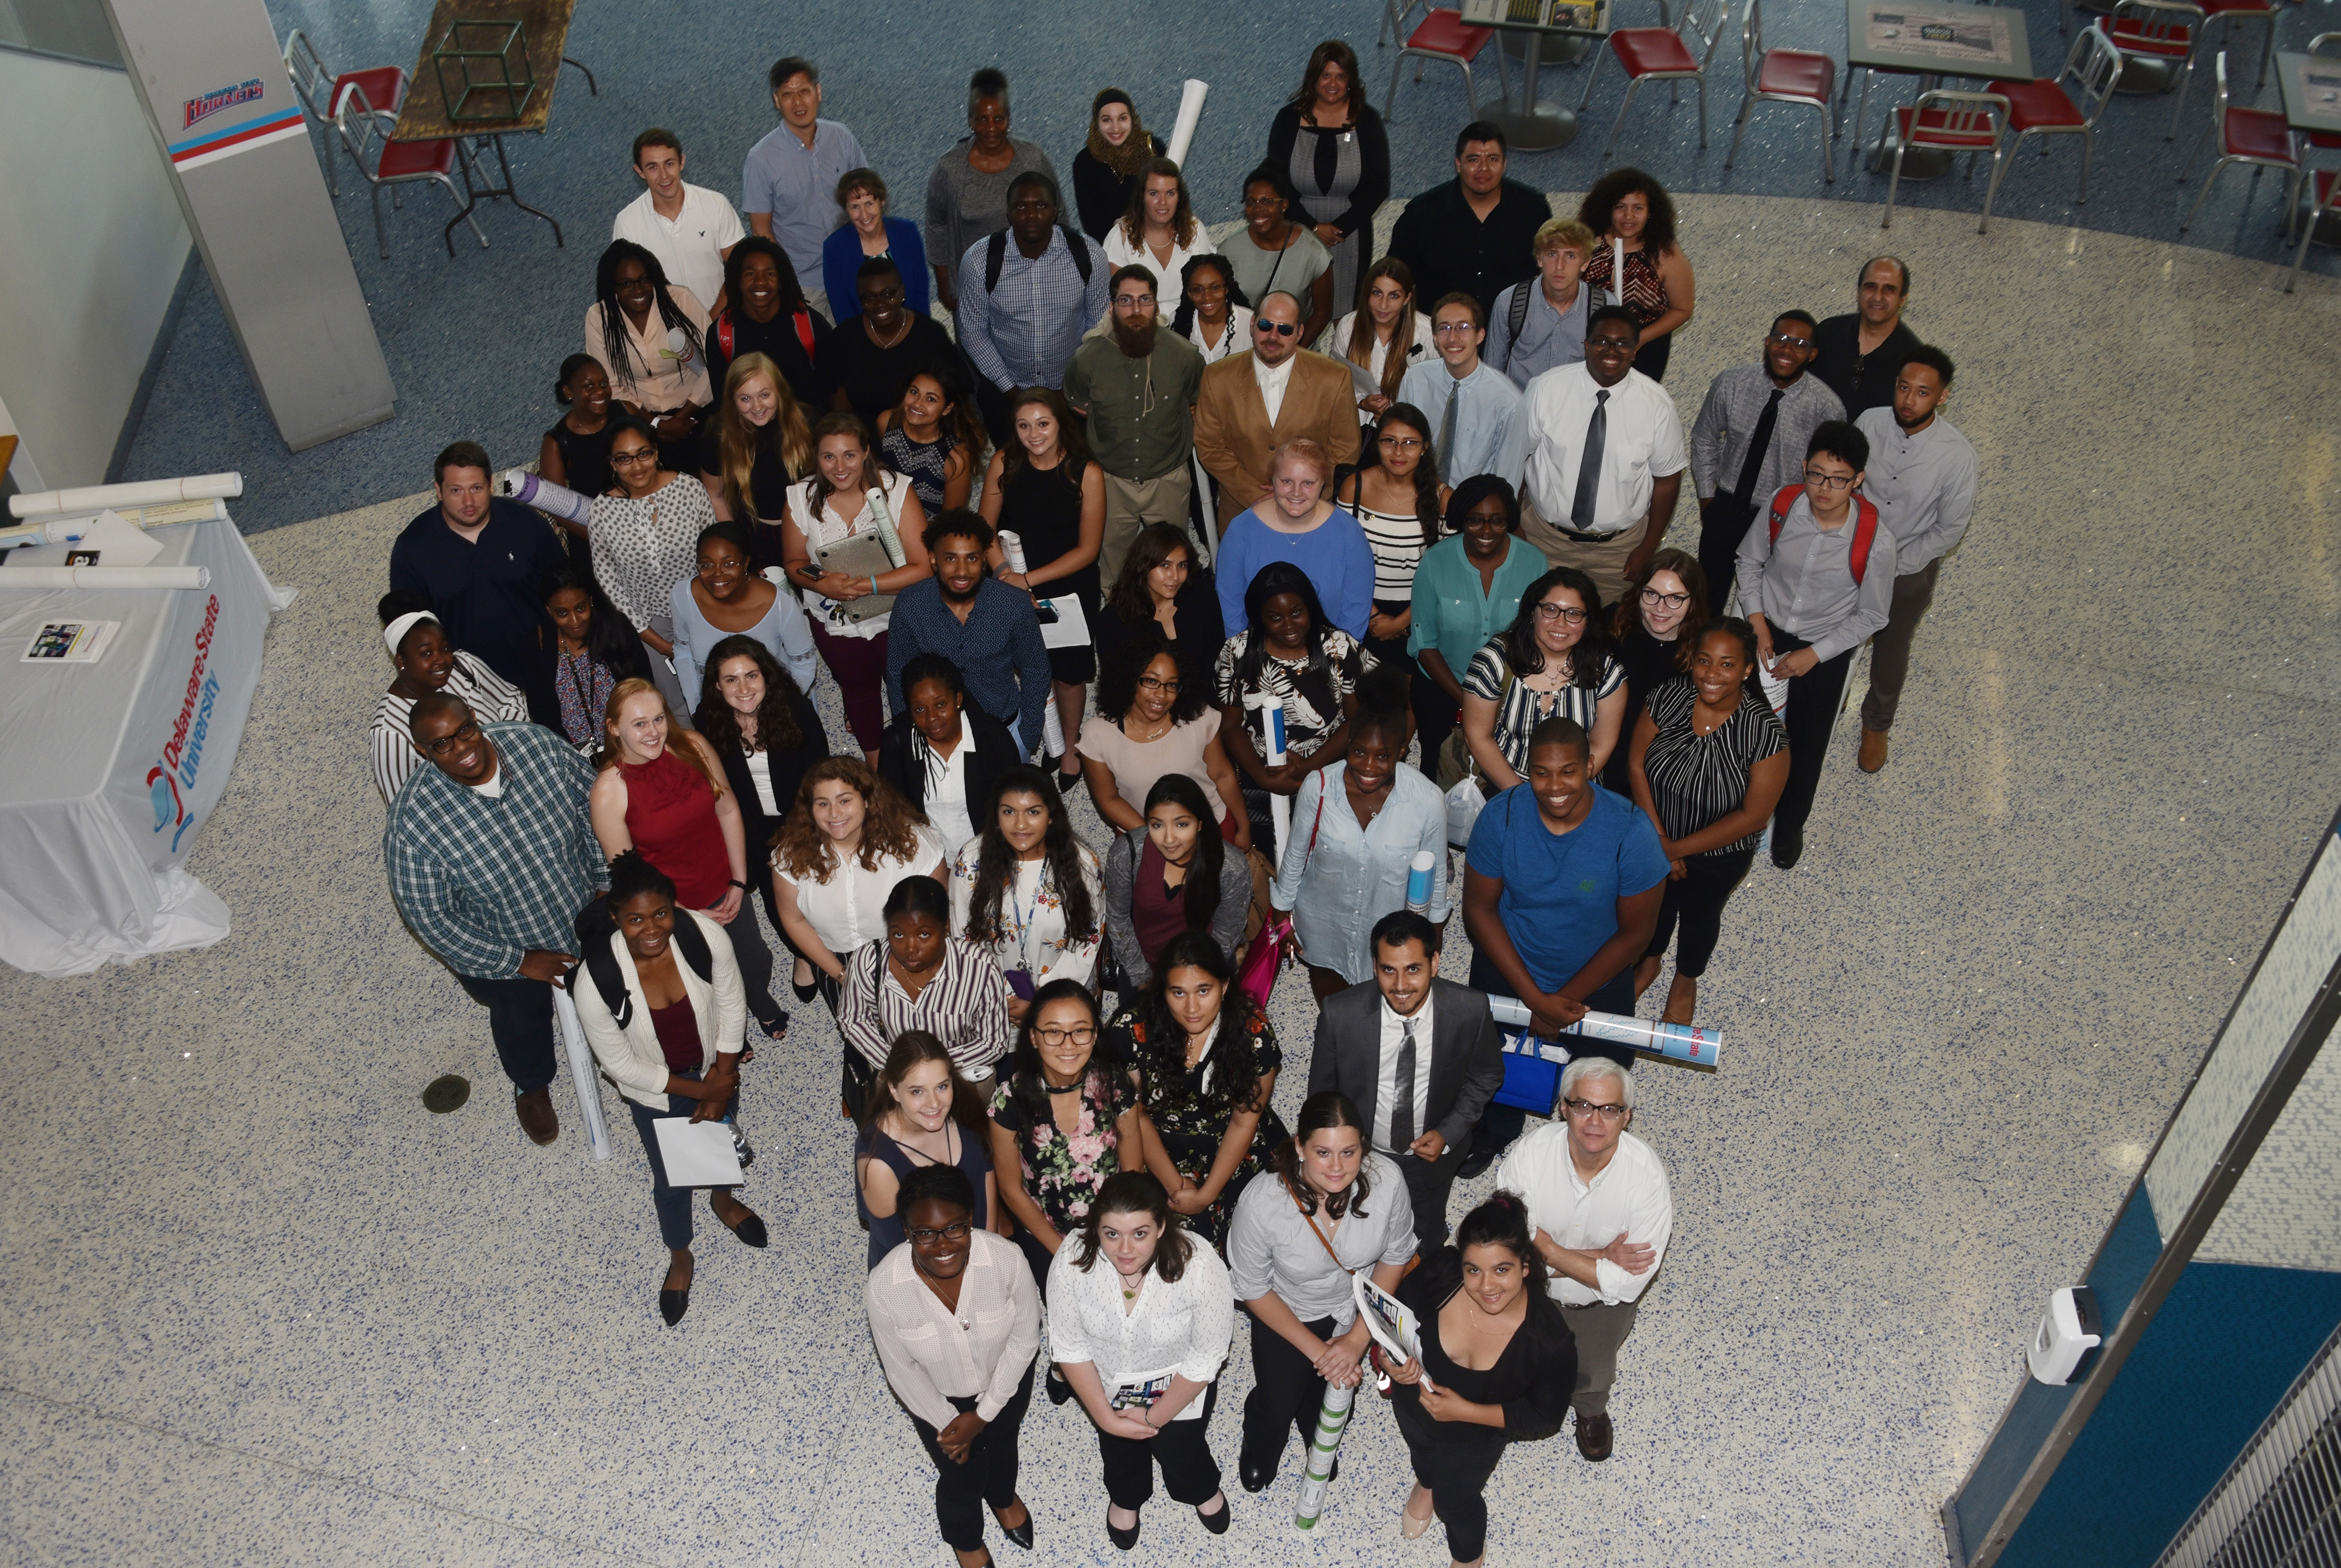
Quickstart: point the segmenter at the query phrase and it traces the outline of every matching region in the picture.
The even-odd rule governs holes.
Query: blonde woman
[[[812,467],[812,444],[805,413],[775,363],[763,354],[742,354],[727,370],[715,416],[705,422],[699,474],[716,521],[740,523],[751,528],[753,568],[759,573],[782,564],[782,525],[789,487]]]

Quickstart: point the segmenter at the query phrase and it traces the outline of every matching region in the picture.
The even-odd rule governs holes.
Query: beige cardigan
[[[630,951],[622,934],[613,932],[610,940],[633,1005],[628,1024],[622,1029],[615,1022],[590,975],[581,979],[572,994],[595,1060],[625,1097],[651,1110],[669,1114],[693,1109],[696,1102],[684,1101],[680,1106],[664,1091],[670,1071],[652,1022]],[[678,950],[677,965],[699,1028],[702,1047],[702,1072],[712,1064],[717,1053],[735,1054],[744,1047],[747,1013],[743,989],[729,936],[722,926],[697,911],[677,910],[697,923],[706,939],[712,960],[712,980],[702,981]],[[742,906],[742,918],[753,918],[753,912]]]

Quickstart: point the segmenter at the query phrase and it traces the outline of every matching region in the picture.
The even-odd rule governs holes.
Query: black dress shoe
[[[671,1327],[679,1323],[687,1312],[690,1293],[688,1289],[681,1290],[662,1289],[659,1293],[659,1310],[665,1323]]]
[[[1489,1169],[1495,1162],[1500,1151],[1489,1147],[1477,1144],[1458,1167],[1456,1173],[1457,1180],[1466,1180],[1475,1178]]]
[[[1782,832],[1776,828],[1773,837],[1770,854],[1775,866],[1783,870],[1792,869],[1801,857],[1804,846],[1802,832]]]
[[[1247,1493],[1257,1493],[1265,1490],[1275,1479],[1276,1472],[1273,1466],[1257,1466],[1248,1460],[1240,1461],[1239,1473],[1241,1485]]]
[[[1126,1530],[1114,1526],[1111,1521],[1111,1511],[1109,1511],[1107,1528],[1109,1538],[1117,1548],[1126,1551],[1133,1549],[1139,1541],[1142,1521],[1134,1523]]]
[[[1006,1539],[1026,1551],[1033,1550],[1035,1541],[1034,1520],[1028,1504],[1024,1506],[1026,1517],[1022,1523],[1012,1529],[1001,1523],[1001,1527]],[[1022,1501],[1019,1498],[1017,1502],[1021,1505]],[[995,1513],[995,1523],[999,1520]]]
[[[812,1003],[818,995],[819,971],[815,970],[815,979],[812,982],[802,984],[795,983],[792,974],[790,984],[794,994],[801,1003]]]
[[[1231,1522],[1231,1508],[1227,1499],[1222,1493],[1220,1509],[1210,1513],[1203,1513],[1199,1506],[1198,1517],[1202,1525],[1213,1534],[1225,1534]]]
[[[1062,1406],[1073,1396],[1069,1383],[1064,1379],[1053,1363],[1047,1373],[1044,1385],[1048,1396],[1052,1403]]]
[[[1611,1455],[1614,1446],[1614,1429],[1609,1416],[1605,1413],[1591,1416],[1579,1415],[1576,1423],[1575,1434],[1578,1448],[1583,1457],[1591,1462],[1606,1461]]]
[[[726,1225],[744,1244],[761,1250],[768,1246],[769,1239],[766,1228],[760,1216],[751,1211],[737,1225]]]

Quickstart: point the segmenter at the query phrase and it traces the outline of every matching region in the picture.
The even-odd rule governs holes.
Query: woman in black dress
[[[993,454],[987,469],[981,514],[994,529],[1018,535],[1024,570],[1016,570],[999,543],[991,553],[992,570],[1001,583],[1031,593],[1035,600],[1075,596],[1086,624],[1094,629],[1100,612],[1099,559],[1106,504],[1102,472],[1090,457],[1074,415],[1060,393],[1044,386],[1018,392],[1009,410],[1015,438]],[[1080,734],[1087,685],[1097,674],[1093,644],[1050,649],[1058,715],[1064,738],[1054,748],[1061,788],[1070,793],[1081,775],[1069,739]]]
[[[1630,576],[1618,603],[1610,608],[1613,653],[1625,672],[1628,699],[1619,730],[1620,743],[1613,753],[1599,782],[1614,793],[1630,796],[1629,744],[1639,716],[1651,693],[1686,670],[1708,619],[1706,575],[1694,554],[1669,547],[1657,552],[1639,572]]]
[[[1420,1320],[1420,1358],[1399,1363],[1380,1352],[1393,1383],[1394,1413],[1407,1443],[1416,1481],[1402,1515],[1401,1534],[1412,1540],[1425,1533],[1434,1513],[1446,1525],[1449,1555],[1457,1565],[1477,1564],[1484,1557],[1487,1515],[1483,1490],[1509,1443],[1547,1439],[1561,1430],[1576,1380],[1578,1360],[1570,1329],[1547,1289],[1546,1264],[1533,1243],[1525,1208],[1516,1195],[1501,1192],[1463,1217],[1453,1246],[1439,1248],[1394,1293]]]
[[[1258,1004],[1234,984],[1234,971],[1225,949],[1206,931],[1190,931],[1173,938],[1157,956],[1153,979],[1109,1026],[1118,1052],[1140,1072],[1141,1104],[1147,1113],[1146,1165],[1170,1194],[1170,1203],[1191,1230],[1220,1245],[1239,1195],[1290,1134],[1270,1103],[1282,1060],[1272,1025]]]
[[[758,637],[742,634],[720,639],[709,652],[699,704],[692,718],[698,734],[714,748],[742,815],[744,842],[752,865],[762,865],[797,794],[804,772],[831,754],[825,730],[814,706]],[[753,876],[774,931],[795,951],[780,917],[772,877]],[[792,981],[800,1000],[811,1001],[815,983],[812,968],[799,954]]]
[[[732,363],[751,353],[762,354],[777,364],[798,404],[817,409],[828,406],[833,382],[824,365],[832,327],[808,305],[792,263],[776,241],[751,235],[737,243],[725,261],[725,310],[712,321],[705,335],[711,384],[720,391]]]
[[[1170,651],[1179,666],[1182,690],[1210,700],[1215,663],[1225,640],[1224,622],[1210,570],[1194,564],[1194,549],[1186,533],[1170,524],[1156,523],[1142,528],[1124,558],[1121,574],[1093,627],[1101,669],[1136,654],[1142,644],[1148,657],[1156,650]],[[1159,644],[1148,633],[1149,627],[1161,634]]]
[[[616,483],[607,454],[608,420],[613,394],[608,371],[594,356],[582,353],[570,355],[562,364],[554,391],[555,398],[568,412],[544,434],[540,448],[539,471],[543,478],[592,498],[606,492]],[[570,534],[583,539],[586,532],[581,524],[564,524]]]

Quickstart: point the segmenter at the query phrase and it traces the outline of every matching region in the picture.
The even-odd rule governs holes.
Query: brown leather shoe
[[[533,1143],[541,1146],[552,1144],[559,1135],[559,1124],[547,1087],[516,1096],[514,1103],[517,1118],[523,1130]]]
[[[1579,1415],[1576,1423],[1576,1443],[1581,1456],[1591,1462],[1605,1461],[1611,1456],[1614,1445],[1614,1433],[1611,1420],[1606,1412],[1593,1416]]]
[[[1888,752],[1889,732],[1864,728],[1857,763],[1862,772],[1874,774],[1881,770],[1887,764]]]
[[[1689,1025],[1694,1024],[1697,1000],[1697,978],[1679,974],[1672,980],[1662,1014],[1662,1022]]]

